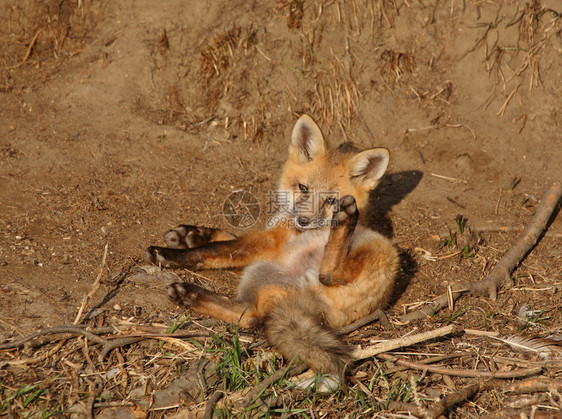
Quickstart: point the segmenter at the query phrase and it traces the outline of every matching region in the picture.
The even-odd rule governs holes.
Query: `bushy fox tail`
[[[318,297],[311,292],[304,291],[299,293],[292,294],[289,298],[277,301],[265,324],[266,335],[269,341],[287,360],[300,359],[312,369],[327,374],[341,374],[347,362],[352,360],[350,346],[346,344],[336,332],[325,324],[323,317],[324,306]]]

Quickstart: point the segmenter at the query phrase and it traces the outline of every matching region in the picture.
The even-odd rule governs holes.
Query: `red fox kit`
[[[331,152],[319,128],[309,116],[303,114],[293,129],[288,158],[281,176],[279,191],[285,198],[271,228],[237,237],[221,230],[187,225],[181,225],[165,234],[166,247],[149,247],[146,252],[147,261],[167,267],[185,267],[196,269],[245,267],[241,275],[236,302],[193,284],[176,282],[168,287],[167,294],[171,301],[194,311],[248,328],[262,326],[270,343],[289,360],[299,357],[314,370],[326,373],[341,373],[352,351],[338,336],[335,329],[345,326],[386,304],[391,294],[398,266],[398,254],[388,239],[362,225],[369,195],[385,172],[389,159],[388,150],[381,148],[360,150],[348,142]]]

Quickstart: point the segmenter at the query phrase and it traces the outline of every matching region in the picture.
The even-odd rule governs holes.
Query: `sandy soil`
[[[562,180],[562,144],[560,129],[562,46],[561,1],[505,2],[306,1],[301,14],[296,1],[153,2],[144,0],[114,2],[27,0],[0,3],[0,264],[0,341],[18,337],[44,327],[71,323],[100,270],[105,243],[109,250],[101,286],[85,311],[109,322],[121,320],[146,324],[170,324],[180,312],[167,301],[161,282],[132,280],[147,245],[163,243],[162,233],[180,223],[210,225],[244,233],[228,224],[220,210],[231,192],[246,189],[265,204],[267,192],[275,187],[294,123],[302,112],[315,118],[332,144],[348,140],[390,148],[390,169],[373,200],[373,226],[392,238],[403,253],[403,264],[391,315],[399,314],[446,291],[448,281],[480,279],[490,270],[531,218],[550,183]],[[459,320],[465,328],[481,325],[484,310],[502,313],[504,321],[492,327],[503,332],[517,329],[516,314],[523,304],[550,316],[533,334],[560,333],[562,307],[562,219],[555,217],[545,237],[514,273],[515,287],[502,292],[497,301],[467,297],[461,303],[467,313]],[[454,219],[461,213],[471,226],[507,227],[512,230],[484,232],[472,258],[446,257],[457,251],[449,245],[439,248],[445,232],[458,230]],[[200,281],[222,293],[234,294],[236,273],[206,272]],[[264,228],[264,213],[250,229]],[[185,279],[193,278],[189,272],[178,272]]]

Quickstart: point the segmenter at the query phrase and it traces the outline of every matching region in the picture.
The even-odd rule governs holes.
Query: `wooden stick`
[[[98,392],[99,387],[100,389],[101,383],[101,378],[98,378],[92,382],[88,380],[89,384],[89,394],[88,399],[86,405],[86,417],[89,419],[94,419],[95,416],[94,411],[94,405]]]
[[[511,383],[503,387],[502,391],[507,392],[512,392],[521,394],[523,393],[546,392],[562,392],[562,380],[560,379],[541,377],[534,377],[526,380]]]
[[[214,415],[214,409],[217,403],[221,398],[225,396],[224,392],[220,390],[217,390],[210,398],[207,403],[204,415],[204,419],[212,419]]]
[[[93,284],[91,289],[84,299],[75,319],[73,324],[78,324],[84,310],[91,297],[96,293],[99,287],[101,278],[106,264],[106,260],[108,252],[108,241],[105,246],[102,261],[102,265],[99,273],[96,279]]]
[[[107,343],[107,340],[96,335],[115,332],[115,328],[110,326],[97,328],[91,328],[87,329],[86,326],[78,325],[62,325],[49,328],[43,329],[18,340],[1,344],[0,345],[0,350],[22,347],[27,343],[41,336],[61,334],[82,335],[95,342],[103,344]]]
[[[102,350],[98,356],[98,362],[103,362],[109,353],[113,350],[117,348],[125,346],[144,340],[144,337],[124,337],[122,338],[117,338],[106,342]]]
[[[355,359],[362,359],[374,356],[386,352],[411,345],[447,335],[455,331],[455,325],[449,325],[438,329],[396,339],[361,349],[356,349],[352,355]]]
[[[465,401],[472,397],[480,391],[492,388],[492,384],[488,382],[488,383],[481,382],[466,386],[460,390],[450,394],[434,404],[432,408],[427,411],[425,417],[430,418],[437,418],[444,414],[448,410],[452,407]]]
[[[22,66],[27,60],[31,54],[31,52],[40,34],[43,30],[44,29],[39,29],[31,41],[28,47],[25,55],[22,61],[18,64],[14,66],[6,67],[4,68],[9,70],[16,69]]]
[[[396,363],[414,369],[447,375],[472,378],[492,378],[503,379],[525,377],[537,374],[542,371],[542,367],[535,367],[510,371],[503,371],[495,372],[479,370],[455,369],[429,365],[398,358],[395,356],[388,354],[381,353],[376,356],[385,360],[391,360]]]
[[[346,335],[378,319],[384,329],[391,329],[392,326],[388,318],[382,310],[376,309],[374,312],[358,320],[347,326],[338,329],[338,333],[342,335]]]

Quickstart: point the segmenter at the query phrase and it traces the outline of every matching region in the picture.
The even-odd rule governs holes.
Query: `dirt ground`
[[[562,143],[560,114],[562,101],[562,1],[547,1],[329,1],[130,1],[4,0],[0,10],[0,342],[16,340],[39,329],[72,323],[101,269],[105,244],[108,249],[100,287],[86,307],[84,325],[169,328],[184,313],[167,301],[162,283],[138,274],[147,245],[163,245],[162,233],[180,223],[221,227],[238,234],[265,227],[267,192],[273,190],[288,148],[291,130],[300,113],[309,113],[318,123],[331,144],[347,141],[387,147],[391,153],[390,169],[373,197],[373,227],[393,239],[403,256],[394,302],[387,312],[392,321],[445,293],[450,282],[480,280],[490,271],[530,220],[550,183],[562,180]],[[562,218],[553,217],[547,233],[512,274],[513,286],[501,289],[497,300],[465,296],[430,319],[395,326],[392,333],[372,324],[348,337],[355,344],[429,329],[453,320],[460,328],[555,338],[562,335]],[[93,383],[74,372],[77,359],[46,356],[37,364],[13,365],[5,362],[56,348],[51,341],[44,349],[4,351],[0,363],[0,415],[52,414],[68,417],[70,404],[88,401],[88,392],[111,387],[115,403],[126,399],[139,382],[133,379],[140,364],[160,366],[158,378],[143,381],[147,396],[166,387],[178,372],[155,341],[121,349],[130,378]],[[534,393],[527,405],[515,406],[516,397],[487,391],[448,414],[465,418],[516,408],[560,414],[561,393]],[[382,385],[371,396],[374,404],[360,411],[350,395],[315,397],[305,412],[310,416],[392,414],[379,401],[390,397],[391,387]],[[461,337],[419,348],[419,353],[462,350],[483,356],[499,351],[529,364],[538,360],[537,355],[516,353],[507,345],[483,337]],[[251,191],[262,205],[261,217],[246,229],[232,227],[223,215],[223,204],[233,191]],[[202,415],[211,390],[196,401],[186,399],[161,410],[123,403],[138,417]],[[238,273],[177,271],[180,279],[196,281],[224,294],[234,295]],[[415,390],[432,400],[432,389],[443,396],[467,385],[468,378],[443,379],[433,376]],[[35,382],[49,390],[27,404],[13,392]],[[486,230],[468,244],[455,221],[462,214],[468,225]],[[97,401],[89,408],[108,417],[121,407]],[[561,380],[560,363],[544,367],[541,378]],[[52,386],[53,370],[60,377],[75,377]],[[361,374],[357,374],[350,388],[362,389]],[[477,369],[491,366],[483,358]]]

